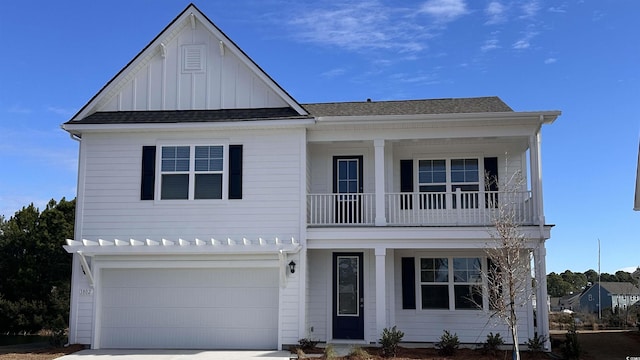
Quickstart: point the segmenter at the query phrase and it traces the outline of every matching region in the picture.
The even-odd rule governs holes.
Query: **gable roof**
[[[191,3],[175,18],[123,68],[70,119],[69,123],[81,120],[95,112],[101,111],[120,110],[216,110],[234,107],[225,106],[222,99],[218,107],[211,107],[208,103],[195,108],[181,109],[179,105],[173,109],[171,106],[165,107],[164,101],[165,93],[163,92],[162,107],[157,104],[140,109],[110,109],[105,107],[109,100],[119,95],[118,91],[127,83],[131,83],[136,72],[160,57],[165,58],[169,40],[177,39],[179,32],[190,23],[194,30],[197,24],[202,26],[210,37],[205,40],[199,39],[195,45],[200,45],[207,41],[212,42],[203,52],[209,52],[219,51],[221,57],[225,57],[225,52],[230,53],[238,63],[244,66],[244,70],[260,82],[266,97],[270,99],[271,104],[266,106],[260,105],[249,107],[282,107],[283,104],[290,107],[300,115],[308,115],[296,100],[292,97],[266,73],[241,49],[192,3]],[[142,77],[160,76],[161,71],[154,72],[149,70]],[[179,62],[180,54],[172,54],[172,59]],[[173,47],[180,53],[182,44],[178,44]],[[146,87],[155,91],[157,86],[150,85]],[[173,96],[179,101],[179,90],[174,90],[178,95]],[[278,98],[277,105],[274,105],[274,98]],[[120,100],[111,100],[116,103],[120,104]],[[160,81],[172,81],[164,79]],[[150,94],[145,95],[150,98]]]
[[[601,282],[601,287],[607,291],[612,294],[636,294],[640,295],[640,289],[631,283],[627,282]]]
[[[385,115],[404,115],[437,114],[471,113],[494,112],[514,112],[511,108],[502,101],[499,97],[494,96],[492,97],[456,98],[414,100],[396,101],[379,101],[345,102],[303,104],[303,106],[309,113],[315,117],[332,116],[362,116]]]

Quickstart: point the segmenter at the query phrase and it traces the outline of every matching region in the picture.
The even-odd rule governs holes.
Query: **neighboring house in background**
[[[580,296],[580,311],[585,312],[598,313],[599,298],[602,303],[602,310],[611,309],[615,312],[618,309],[625,310],[629,307],[640,301],[640,289],[632,284],[627,282],[603,282],[595,284],[583,292]],[[598,293],[600,290],[600,298]]]
[[[556,297],[552,298],[551,311],[556,312],[564,310],[568,310],[575,311],[579,308],[580,294],[572,294],[561,297]]]
[[[505,325],[491,326],[487,281],[480,273],[488,268],[484,248],[493,241],[490,234],[496,201],[514,206],[520,228],[533,255],[538,286],[528,292],[546,300],[545,244],[552,226],[545,222],[540,159],[541,126],[550,124],[560,115],[559,111],[515,112],[497,97],[453,99],[299,104],[194,6],[190,5],[62,127],[80,142],[75,238],[64,247],[73,258],[69,341],[97,348],[280,348],[304,338],[365,344],[377,342],[383,329],[395,325],[405,333],[404,341],[436,342],[445,329],[457,333],[463,343],[483,342],[489,331],[510,339]],[[548,306],[543,300],[535,307],[530,303],[519,310],[520,343],[537,334],[548,337]],[[528,179],[514,192],[485,183],[485,173],[505,180],[520,171]]]

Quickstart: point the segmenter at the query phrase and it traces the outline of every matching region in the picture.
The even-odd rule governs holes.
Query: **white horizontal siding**
[[[322,194],[333,192],[333,156],[363,156],[363,192],[374,192],[375,188],[373,149],[373,142],[369,146],[365,146],[361,143],[342,143],[338,146],[335,144],[315,144],[309,145],[310,169],[310,193]]]
[[[332,282],[330,273],[331,271],[331,252],[327,250],[309,250],[308,253],[309,294],[307,300],[307,307],[308,311],[307,316],[307,328],[309,331],[309,338],[321,341],[327,341],[329,332],[329,317],[331,316],[330,291]]]
[[[299,237],[301,225],[299,221],[300,205],[300,154],[291,149],[298,149],[303,138],[302,130],[255,131],[218,131],[210,133],[143,134],[90,134],[83,136],[83,146],[86,163],[84,178],[84,195],[82,199],[84,212],[79,235],[84,238],[125,238],[149,238],[186,239],[220,237]],[[200,202],[196,201],[140,201],[141,157],[142,145],[156,145],[156,141],[175,141],[184,143],[201,142],[208,137],[213,144],[221,139],[231,144],[243,144],[243,199]]]
[[[483,141],[481,142],[469,140],[452,140],[444,144],[440,142],[432,143],[424,141],[393,143],[393,149],[392,164],[385,164],[394,168],[393,175],[392,185],[393,192],[400,192],[400,160],[411,159],[449,159],[454,158],[477,157],[481,158],[490,157],[498,157],[498,169],[499,179],[502,181],[507,179],[517,171],[521,171],[524,180],[526,179],[527,171],[524,156],[525,152],[519,145],[508,141],[504,142],[496,141],[497,142]],[[524,181],[522,190],[526,189],[526,181]]]
[[[73,257],[73,261],[78,263],[78,265],[73,267],[74,274],[73,278],[74,282],[72,285],[72,299],[76,299],[76,302],[70,305],[76,308],[71,313],[72,317],[75,313],[76,318],[70,318],[70,324],[75,324],[75,343],[82,344],[90,344],[93,326],[93,311],[94,291],[87,278],[83,273],[79,263],[78,255]]]
[[[395,321],[390,325],[396,325],[405,335],[403,341],[416,342],[436,342],[443,334],[444,330],[448,330],[452,334],[456,333],[461,343],[484,343],[489,332],[500,333],[506,343],[511,343],[511,337],[508,327],[496,317],[491,318],[493,313],[479,310],[420,310],[420,304],[416,304],[419,309],[402,309],[402,300],[401,258],[417,256],[413,251],[397,250],[395,256],[395,289],[394,293],[395,299]],[[533,337],[532,311],[531,303],[517,311],[517,316],[519,320],[519,330],[520,343],[524,343],[529,338]],[[457,256],[485,256],[482,252],[450,253],[439,251],[433,254],[438,257]],[[416,285],[416,291],[420,291],[420,287]],[[422,256],[426,253],[421,249]]]

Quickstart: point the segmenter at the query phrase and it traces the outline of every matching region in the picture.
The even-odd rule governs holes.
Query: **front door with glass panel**
[[[335,156],[333,165],[334,171],[334,184],[333,191],[336,195],[334,214],[335,222],[341,224],[362,223],[362,190],[363,156]]]
[[[364,305],[364,298],[362,286],[363,282],[363,266],[362,261],[363,257],[363,253],[334,253],[333,258],[333,339],[364,339],[364,317],[363,313]]]

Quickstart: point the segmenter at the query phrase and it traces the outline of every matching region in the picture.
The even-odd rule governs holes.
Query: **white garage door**
[[[278,303],[278,270],[274,268],[243,268],[221,269],[103,269],[100,290],[101,306],[100,348],[221,349],[275,349],[277,345]]]

